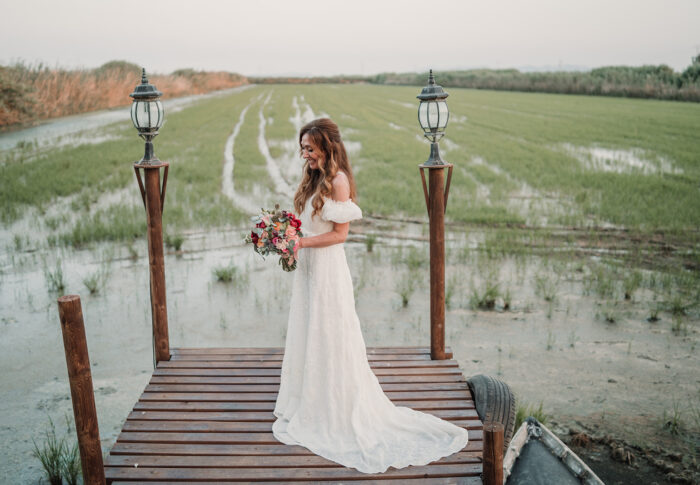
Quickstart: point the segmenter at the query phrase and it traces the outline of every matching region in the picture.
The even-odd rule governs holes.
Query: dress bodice
[[[314,195],[307,200],[304,209],[300,215],[300,219],[302,224],[301,229],[305,237],[326,233],[332,230],[334,222],[343,223],[362,218],[362,212],[358,205],[350,199],[341,202],[330,198],[324,198],[324,205],[320,213],[312,216],[313,209],[312,202],[318,195]]]

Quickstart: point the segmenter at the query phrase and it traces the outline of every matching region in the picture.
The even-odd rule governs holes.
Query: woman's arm
[[[343,243],[347,238],[350,222],[340,223],[335,223],[332,230],[326,233],[314,236],[300,238],[295,249],[304,248],[317,248],[329,246],[335,244]],[[349,182],[346,175],[342,172],[338,172],[332,182],[332,198],[340,203],[349,200],[350,192]]]

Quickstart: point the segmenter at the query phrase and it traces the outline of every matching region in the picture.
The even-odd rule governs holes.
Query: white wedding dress
[[[368,362],[365,345],[355,307],[352,281],[342,243],[322,248],[304,248],[299,251],[298,267],[294,273],[293,286],[279,392],[274,411],[277,418],[272,427],[275,438],[284,444],[304,446],[317,455],[365,473],[385,472],[388,467],[402,468],[411,465],[424,465],[459,451],[467,445],[468,431],[432,415],[394,405],[384,393]],[[311,197],[300,216],[303,234],[308,237],[333,230],[333,221],[341,223],[362,218],[361,209],[351,200],[341,202],[326,198],[320,215],[312,216]]]

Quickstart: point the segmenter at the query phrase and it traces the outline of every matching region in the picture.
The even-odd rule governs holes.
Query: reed
[[[550,416],[543,411],[543,400],[538,405],[523,403],[518,405],[516,413],[516,418],[515,429],[517,430],[527,417],[531,416],[538,420],[542,424],[546,424]]]
[[[125,61],[111,61],[95,69],[66,69],[58,67],[50,67],[42,63],[32,64],[19,61],[9,66],[0,66],[0,84],[9,88],[0,91],[0,129],[16,124],[127,105],[130,100],[128,96],[141,80],[141,67]],[[167,75],[153,75],[148,77],[164,94],[164,98],[205,93],[237,86],[248,82],[246,78],[238,74],[226,72],[205,72],[188,69],[181,69]]]
[[[395,291],[401,299],[401,307],[406,309],[417,286],[418,280],[418,275],[416,270],[409,270],[401,272],[401,275],[395,284]]]
[[[33,448],[32,455],[40,461],[47,479],[51,485],[62,485],[63,481],[63,472],[64,454],[66,453],[67,445],[65,441],[65,437],[57,438],[55,425],[49,416],[49,427],[44,433],[44,441],[40,447],[32,438]]]

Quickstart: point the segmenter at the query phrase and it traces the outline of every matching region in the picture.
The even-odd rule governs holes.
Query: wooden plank
[[[284,347],[232,347],[190,347],[188,348],[171,348],[171,356],[177,356],[187,354],[232,354],[236,353],[243,354],[284,354]],[[367,354],[380,353],[411,354],[430,354],[430,348],[423,346],[402,346],[398,347],[366,347]],[[451,348],[446,346],[446,351],[451,352]]]
[[[233,445],[229,444],[155,443],[123,442],[117,441],[109,452],[113,455],[117,454],[140,455],[166,455],[189,456],[225,456],[248,455],[260,456],[279,455],[315,455],[305,447],[285,445],[278,442],[269,445],[258,444]],[[483,441],[470,440],[462,452],[474,452],[480,454],[483,449]]]
[[[255,411],[247,412],[230,412],[222,411],[200,412],[146,411],[132,411],[127,418],[129,420],[191,420],[230,421],[273,421],[277,419],[272,412],[259,412]],[[462,409],[458,410],[431,410],[427,412],[444,420],[459,419],[477,419],[478,415],[475,409]]]
[[[105,466],[118,467],[137,467],[200,468],[212,467],[217,468],[267,468],[271,467],[278,468],[304,467],[313,468],[321,467],[328,468],[340,468],[342,465],[317,455],[282,455],[260,456],[241,455],[235,456],[184,456],[162,455],[109,455],[105,462]],[[476,452],[459,452],[430,463],[437,466],[449,464],[468,463],[481,464],[481,455]]]
[[[194,393],[215,393],[219,392],[236,393],[241,393],[254,392],[259,393],[272,392],[277,393],[279,389],[279,384],[205,384],[157,383],[147,385],[144,392],[155,392]],[[464,390],[468,389],[467,382],[429,383],[417,383],[407,382],[405,383],[391,383],[379,384],[384,392],[394,392],[441,391]]]
[[[193,393],[145,392],[141,395],[140,400],[145,401],[230,401],[236,402],[251,401],[276,401],[277,397],[277,392],[259,393],[252,392],[240,393]],[[413,392],[391,391],[385,392],[390,399],[404,400],[408,401],[415,400],[467,400],[470,396],[469,390],[457,390],[455,391],[419,391]]]
[[[191,361],[208,361],[212,362],[219,361],[244,361],[267,362],[277,361],[281,362],[283,358],[283,354],[213,354],[205,353],[203,354],[180,354],[174,360],[178,362]],[[369,361],[421,361],[430,360],[430,354],[397,354],[389,353],[385,354],[373,353],[371,354],[366,354]]]
[[[122,442],[176,443],[226,444],[272,444],[279,443],[271,433],[258,432],[252,433],[239,432],[225,433],[210,432],[206,433],[177,433],[161,432],[157,433],[137,432],[128,432],[123,432],[118,436],[117,441]],[[483,441],[483,430],[477,429],[475,430],[468,430],[469,440]]]
[[[192,401],[138,401],[134,407],[134,411],[185,411],[198,412],[221,411],[273,411],[275,406],[275,402],[208,402],[204,401],[200,402]],[[474,402],[470,399],[468,400],[442,401],[438,400],[420,400],[412,401],[392,400],[396,406],[403,406],[422,411],[442,409],[443,410],[474,409]]]
[[[149,432],[158,433],[162,432],[185,433],[243,433],[272,432],[272,422],[246,421],[241,422],[237,421],[211,421],[207,420],[189,421],[180,420],[174,421],[160,421],[152,420],[148,421],[136,420],[127,420],[124,424],[122,431],[127,432]],[[477,418],[472,420],[453,420],[451,423],[466,429],[477,430],[481,429],[483,425]]]
[[[275,376],[279,377],[281,374],[281,367],[271,368],[266,367],[262,368],[250,367],[236,368],[222,368],[216,367],[212,368],[190,367],[159,367],[153,371],[153,376],[173,376],[177,375],[188,376],[217,376],[226,377],[249,376]],[[438,376],[447,375],[458,376],[462,379],[465,379],[461,371],[457,366],[451,367],[424,367],[372,368],[373,372],[378,376]]]
[[[193,361],[173,359],[169,361],[162,361],[158,363],[157,368],[219,368],[223,369],[228,368],[281,368],[282,361],[255,360],[249,361],[244,360],[232,361]],[[447,359],[445,360],[412,360],[376,361],[370,360],[370,367],[374,369],[377,368],[438,368],[453,367],[458,368],[457,361]]]
[[[374,479],[358,480],[363,485],[401,485],[405,484],[410,485],[483,485],[482,480],[476,476],[469,477],[458,477],[424,478],[410,479],[406,478],[394,479]],[[233,484],[240,485],[249,484],[247,485],[259,484],[259,481],[254,482],[238,481],[234,482],[217,480],[218,481],[178,481],[177,485],[229,485]],[[338,481],[332,481],[318,480],[308,481],[300,480],[293,483],[296,485],[338,485]],[[265,485],[288,485],[290,481],[264,481]],[[138,485],[144,483],[140,481],[120,481],[116,482],[121,485]],[[172,485],[173,482],[165,481],[149,481],[149,485]]]
[[[280,384],[280,376],[198,376],[176,375],[155,375],[150,379],[150,384],[257,384]],[[419,383],[423,382],[427,383],[450,382],[465,382],[464,377],[459,374],[446,374],[442,375],[423,375],[405,376],[399,375],[377,376],[380,384],[399,383]]]
[[[286,480],[293,481],[314,478],[330,480],[348,480],[368,478],[381,478],[385,477],[397,479],[418,478],[434,478],[456,476],[477,476],[482,472],[480,464],[449,464],[438,466],[416,466],[403,468],[398,470],[391,468],[381,474],[364,474],[352,468],[322,468],[310,469],[306,468],[294,469],[252,468],[183,468],[111,467],[105,469],[107,480],[142,480],[146,481],[157,480],[220,480],[241,481]]]
[[[455,483],[480,484],[483,426],[474,408],[472,397],[458,364],[455,360],[431,361],[428,347],[369,347],[367,358],[385,393],[395,404],[430,413],[468,430],[470,441],[462,451],[425,466],[391,469],[382,474],[364,474],[317,456],[304,447],[284,445],[275,439],[271,432],[284,352],[283,348],[201,348],[171,349],[172,360],[160,362],[144,392],[130,414],[107,460],[106,470],[108,483],[207,483],[242,483],[262,481],[269,483],[334,483],[359,480],[365,483],[411,483],[422,484]]]

